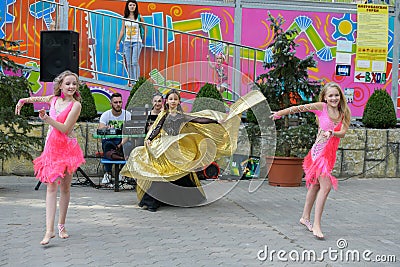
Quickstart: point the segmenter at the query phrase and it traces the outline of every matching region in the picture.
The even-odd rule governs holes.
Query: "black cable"
[[[388,146],[391,151],[390,153],[389,153],[381,160],[376,164],[368,169],[358,174],[353,175],[345,178],[339,179],[337,180],[340,181],[345,181],[349,179],[354,177],[363,175],[364,174],[373,169],[386,160],[390,155],[395,153],[395,149],[391,146]],[[379,150],[385,147],[383,146],[376,149],[372,149],[365,152],[373,151],[378,150]]]

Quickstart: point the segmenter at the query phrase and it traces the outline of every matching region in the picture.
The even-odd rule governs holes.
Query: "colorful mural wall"
[[[340,84],[345,92],[353,116],[360,117],[362,116],[365,105],[373,91],[378,88],[384,88],[391,94],[392,76],[393,34],[393,17],[389,21],[389,32],[387,66],[386,77],[383,79],[377,79],[373,80],[369,83],[361,83],[356,79],[360,78],[354,75],[354,63],[356,48],[356,41],[357,29],[356,14],[323,13],[319,12],[307,12],[272,10],[269,11],[274,16],[282,15],[286,22],[283,28],[297,29],[299,33],[295,40],[299,45],[297,51],[297,56],[302,57],[313,52],[318,63],[316,69],[310,69],[310,76],[315,79],[322,79],[326,81],[334,81]],[[271,41],[272,35],[267,22],[268,14],[268,10],[255,9],[245,9],[243,12],[243,21],[252,26],[250,31],[244,25],[242,35],[242,43],[253,47],[266,48]],[[351,49],[349,53],[351,57],[351,69],[347,76],[337,75],[336,66],[336,61],[337,45],[339,40],[343,40],[351,42]],[[266,54],[267,61],[273,53],[267,49]],[[263,35],[257,34],[257,39],[251,32],[264,33]]]
[[[384,88],[390,93],[391,89],[393,42],[393,17],[389,21],[389,32],[387,65],[385,77],[374,79],[368,83],[359,81],[353,67],[344,76],[337,68],[337,50],[339,41],[351,42],[350,55],[351,64],[354,64],[356,47],[357,27],[356,14],[312,12],[257,9],[242,9],[242,21],[241,44],[265,50],[265,53],[257,53],[256,75],[263,74],[262,61],[269,59],[271,52],[267,48],[272,40],[272,34],[267,23],[268,11],[274,16],[282,15],[286,22],[284,27],[297,29],[299,33],[295,40],[299,45],[297,52],[300,58],[313,52],[318,63],[316,68],[310,70],[310,76],[315,79],[338,82],[344,90],[354,117],[361,117],[366,102],[375,89]],[[87,57],[81,58],[80,65],[88,69],[126,76],[126,72],[122,62],[122,51],[115,52],[115,46],[120,26],[113,17],[101,23],[112,26],[105,29],[96,17],[106,14],[121,17],[125,2],[121,1],[93,0],[89,1],[69,0],[70,5],[93,10],[99,13],[76,18],[76,24],[81,36],[80,51]],[[197,6],[193,5],[152,3],[139,3],[139,10],[145,22],[189,33],[193,33],[221,40],[233,42],[234,30],[234,8],[230,7]],[[176,56],[168,56],[165,64],[154,68],[149,64],[144,64],[144,58],[149,59],[151,53],[157,51],[161,57],[165,57],[168,46],[177,49],[182,48],[183,55],[178,55],[190,62],[201,58],[205,59],[207,53],[215,54],[224,50],[222,43],[213,43],[205,44],[208,48],[203,55],[196,55],[192,51],[183,48],[204,45],[204,41],[196,38],[186,41],[176,41],[176,35],[169,31],[167,36],[163,36],[161,31],[156,28],[149,28],[141,58],[142,72],[148,78],[158,81],[169,78],[162,75],[162,70],[175,64],[177,60]],[[33,27],[27,27],[35,22],[49,24],[56,14],[50,5],[41,10],[33,9],[19,9],[22,0],[5,0],[0,5],[0,12],[2,19],[0,23],[0,37],[14,29],[22,29],[22,34],[32,38],[40,33]],[[98,112],[109,108],[108,99],[113,92],[120,91],[125,99],[129,96],[129,90],[110,87],[100,84],[88,83],[95,98]],[[34,84],[33,88],[35,95],[46,95],[52,92],[52,84],[38,82],[39,74],[32,71],[28,78]],[[127,81],[104,75],[95,75],[89,71],[83,71],[79,75],[123,86]],[[13,16],[12,8],[23,11],[22,17],[28,17],[29,21],[21,24]],[[184,82],[172,79],[168,81],[172,86],[186,86]],[[35,66],[40,63],[19,58],[20,63]],[[244,73],[251,80],[255,78],[251,71],[244,69]],[[116,40],[105,40],[109,32]],[[197,85],[186,89],[196,91],[201,87]],[[184,98],[192,98],[194,95],[186,94]],[[39,45],[36,41],[34,49],[39,50]],[[117,63],[106,66],[108,61]],[[35,5],[41,1],[33,2],[29,6]],[[241,55],[243,62],[246,55]],[[240,94],[246,93],[245,89]]]

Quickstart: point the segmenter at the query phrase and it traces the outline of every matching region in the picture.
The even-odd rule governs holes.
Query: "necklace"
[[[57,100],[55,104],[55,109],[57,114],[59,114],[64,111],[67,106],[72,102],[72,100],[68,101],[62,100]]]

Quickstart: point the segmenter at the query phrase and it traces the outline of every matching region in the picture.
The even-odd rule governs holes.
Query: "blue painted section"
[[[89,30],[88,36],[92,39],[91,50],[93,65],[93,69],[97,71],[127,77],[127,74],[123,65],[122,44],[120,46],[120,50],[116,52],[116,39],[122,27],[122,21],[116,18],[100,15],[102,14],[123,17],[117,13],[107,10],[95,10],[101,14],[90,13]],[[126,81],[122,79],[101,74],[98,74],[97,79],[99,80],[121,85],[125,85]],[[109,38],[104,38],[104,36],[115,36],[115,39]]]
[[[16,0],[1,0],[0,3],[0,19],[1,17],[0,24],[0,38],[4,38],[5,36],[5,34],[4,27],[6,23],[13,23],[14,19],[14,16],[8,12],[8,7],[16,2]]]
[[[164,51],[164,32],[162,29],[158,28],[154,28],[154,47],[156,51]],[[161,12],[157,12],[152,14],[153,16],[153,23],[158,26],[164,26],[163,17],[163,13]]]
[[[167,15],[166,16],[166,26],[167,28],[172,30],[173,29],[172,18],[171,16]],[[170,31],[168,31],[167,36],[167,42],[170,43],[175,41],[174,34],[174,32]]]
[[[48,30],[50,30],[50,25],[53,21],[51,15],[56,9],[56,5],[48,2],[41,1],[37,1],[29,6],[29,11],[30,15],[34,17],[36,19],[43,19],[45,23]],[[50,1],[54,3],[54,0]]]

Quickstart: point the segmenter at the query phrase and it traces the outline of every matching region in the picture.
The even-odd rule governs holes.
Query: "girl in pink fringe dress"
[[[317,137],[313,146],[304,160],[303,167],[305,174],[306,183],[308,190],[303,212],[300,223],[304,225],[311,231],[317,239],[325,239],[321,229],[321,219],[325,203],[332,186],[336,191],[338,183],[337,180],[331,173],[334,167],[336,159],[336,152],[339,146],[340,138],[344,137],[350,124],[350,111],[343,93],[340,87],[337,83],[331,82],[325,85],[322,90],[319,97],[320,102],[309,104],[290,107],[274,113],[271,118],[275,120],[280,118],[285,115],[301,112],[313,112],[318,117],[319,127]],[[315,206],[314,223],[312,224],[310,220],[311,211],[315,202]]]
[[[42,97],[32,97],[20,99],[16,107],[16,114],[19,114],[24,103],[28,103],[41,102],[50,104],[50,116],[47,115],[43,107],[39,112],[39,117],[45,122],[49,124],[49,129],[44,149],[41,155],[33,161],[35,174],[40,181],[47,184],[46,199],[46,232],[44,237],[40,244],[44,245],[48,244],[51,238],[55,237],[54,225],[57,202],[57,197],[58,185],[60,185],[60,195],[58,229],[60,238],[64,239],[69,237],[64,226],[70,199],[70,190],[72,175],[81,164],[85,163],[82,151],[78,143],[73,130],[81,111],[80,96],[78,90],[79,80],[76,74],[66,70],[54,79],[54,95]]]

